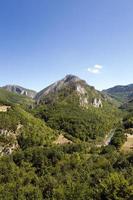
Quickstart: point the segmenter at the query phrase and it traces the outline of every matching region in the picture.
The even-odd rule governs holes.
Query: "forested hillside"
[[[2,88],[0,88],[0,104],[4,104],[8,105],[13,104],[19,104],[23,106],[25,106],[32,105],[34,101],[34,100],[30,98],[23,95],[19,95],[8,91]]]
[[[105,103],[104,108],[102,108],[98,109],[91,106],[87,109],[83,109],[79,106],[78,106],[73,103],[66,103],[63,102],[55,104],[53,106],[49,105],[42,105],[35,107],[33,111],[32,111],[35,116],[40,118],[44,120],[51,128],[66,132],[68,134],[83,141],[87,141],[95,139],[99,140],[103,140],[104,136],[117,124],[120,118],[120,112],[114,107],[110,105],[106,104]]]
[[[113,102],[108,100],[104,95],[97,91],[93,87],[89,87],[83,82],[78,81],[78,87],[80,82],[80,90],[77,91],[77,80],[75,86],[75,81],[60,88],[60,84],[55,84],[59,89],[52,88],[52,92],[47,93],[41,92],[41,98],[35,102],[29,98],[0,89],[1,106],[5,105],[9,105],[5,111],[0,111],[0,199],[3,200],[104,200],[129,200],[133,199],[133,153],[131,148],[129,152],[125,152],[121,149],[127,138],[126,132],[132,134],[133,123],[132,119],[133,113],[123,110],[119,110]],[[59,138],[69,142],[57,142]],[[109,143],[105,140],[109,137]]]
[[[57,82],[46,88],[37,94],[36,97],[37,104],[32,111],[35,117],[38,117],[42,119],[52,128],[60,131],[64,131],[68,137],[73,137],[79,139],[83,141],[96,140],[103,140],[104,136],[118,123],[121,114],[117,107],[102,94],[93,87],[88,85],[85,81],[82,80],[78,77],[72,75],[68,75],[63,79]]]
[[[12,105],[10,109],[6,112],[0,112],[0,142],[1,154],[8,152],[14,147],[14,150],[19,149],[24,149],[28,147],[37,146],[41,146],[49,144],[56,138],[56,131],[54,131],[45,125],[45,123],[38,119],[34,117],[29,113],[28,113],[18,106]]]

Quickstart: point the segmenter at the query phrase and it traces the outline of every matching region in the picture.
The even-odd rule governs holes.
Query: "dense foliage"
[[[105,149],[99,150],[92,153],[85,146],[79,145],[77,147],[73,144],[67,145],[61,147],[57,146],[49,147],[42,147],[28,148],[22,151],[17,152],[8,158],[4,157],[0,159],[0,199],[13,200],[13,199],[32,200],[43,200],[41,199],[50,200],[69,200],[104,200],[102,199],[109,200],[115,199],[114,200],[120,199],[123,200],[131,200],[133,197],[133,155],[123,155],[119,153],[113,148],[109,151]]]
[[[19,146],[13,153],[7,156],[5,155],[0,157],[0,200],[133,200],[133,153],[124,154],[120,150],[121,145],[125,142],[125,128],[132,128],[132,113],[124,118],[123,123],[119,128],[115,128],[121,118],[121,116],[117,109],[105,101],[103,107],[98,109],[90,106],[86,109],[79,106],[77,97],[72,95],[64,101],[66,93],[60,95],[61,101],[57,102],[51,102],[37,106],[29,113],[23,109],[21,105],[12,105],[8,112],[4,113],[0,112],[0,130],[5,130],[15,132],[20,124],[21,126],[20,131],[16,138]],[[59,131],[63,131],[66,135],[73,143],[61,145],[56,145],[52,142],[58,137]],[[99,143],[101,144],[104,140],[106,135],[112,128],[115,130],[110,145],[105,146],[97,145]],[[0,139],[4,144],[11,143],[11,138],[2,138],[1,135]]]
[[[72,136],[80,139],[83,141],[88,141],[91,139],[103,139],[103,138],[117,123],[119,118],[118,113],[118,111],[112,106],[108,104],[104,104],[104,108],[100,108],[98,109],[91,106],[88,107],[88,109],[84,109],[79,106],[74,104],[75,103],[67,103],[61,102],[63,103],[58,103],[51,106],[47,105],[44,105],[36,107],[33,112],[35,116],[45,120],[44,121],[48,124],[47,125],[54,129],[61,130],[62,130]]]
[[[125,143],[127,138],[125,134],[125,130],[123,128],[120,128],[116,129],[114,134],[111,140],[111,145],[114,145],[117,149],[121,149],[119,148]]]
[[[18,106],[12,106],[12,108],[6,113],[0,113],[0,130],[4,130],[11,131],[15,132],[16,131],[19,124],[21,124],[22,127],[17,139],[19,144],[21,148],[24,148],[32,146],[44,145],[51,142],[50,141],[56,136],[56,131],[54,131],[45,125],[46,124],[39,119],[37,119],[30,114],[28,113]]]
[[[33,99],[27,97],[23,95],[19,95],[5,90],[5,89],[0,88],[0,104],[5,104],[3,105],[8,104],[6,105],[15,104],[19,104],[24,107],[27,107],[33,103],[34,103]]]
[[[133,128],[133,112],[129,113],[123,120],[124,126],[126,129],[131,128]]]

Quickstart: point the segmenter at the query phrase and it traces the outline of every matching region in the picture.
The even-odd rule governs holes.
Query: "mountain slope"
[[[22,86],[12,85],[8,85],[1,87],[6,90],[17,94],[26,96],[32,98],[34,98],[36,94],[36,91],[35,91],[21,87]]]
[[[65,78],[51,85],[40,92],[36,96],[37,105],[33,111],[34,115],[43,119],[50,127],[61,131],[65,131],[68,135],[78,139],[88,141],[91,139],[102,139],[107,133],[114,125],[117,121],[117,108],[111,104],[105,96],[94,88],[95,87],[90,86],[84,81],[77,77],[72,75],[67,75]]]
[[[56,132],[51,129],[52,128],[47,127],[45,123],[39,119],[36,118],[18,106],[11,106],[8,110],[7,112],[0,112],[0,153],[1,155],[5,154],[9,154],[13,151],[17,149],[23,149],[36,146],[40,146],[48,144],[54,140],[56,135]]]
[[[34,100],[28,97],[23,95],[19,95],[15,93],[11,92],[8,91],[2,88],[0,88],[0,104],[20,104],[24,106],[26,105],[30,105],[33,104]]]
[[[129,112],[133,111],[133,99],[131,100],[130,100],[127,102],[123,104],[122,105],[120,108],[126,111],[130,111]]]
[[[103,92],[109,95],[113,98],[121,102],[122,103],[128,102],[127,101],[132,99],[133,97],[133,84],[128,84],[130,85],[122,86],[117,86],[110,88],[106,90],[103,90]]]
[[[102,101],[104,98],[102,94],[100,92],[96,91],[94,87],[87,85],[87,83],[78,77],[71,75],[67,75],[66,77],[61,80],[56,82],[39,92],[35,97],[36,101],[39,103],[43,103],[47,104],[62,101],[72,101],[74,97],[75,103],[79,104],[83,107],[88,107],[89,105],[93,105],[96,107],[102,107]]]

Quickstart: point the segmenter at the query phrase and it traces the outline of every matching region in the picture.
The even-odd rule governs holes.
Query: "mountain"
[[[22,87],[17,85],[5,85],[7,86],[3,86],[2,88],[8,91],[21,95],[26,96],[32,98],[34,98],[36,94],[36,91],[35,91],[28,89]]]
[[[75,100],[75,104],[78,100],[79,105],[83,107],[89,107],[87,106],[92,105],[95,107],[102,107],[102,101],[104,98],[104,96],[98,91],[93,87],[88,85],[85,81],[80,79],[79,77],[72,75],[67,75],[66,77],[54,83],[36,94],[35,99],[38,103],[42,103],[49,104],[50,102],[53,103],[57,101],[68,100],[68,101],[73,97]]]
[[[33,104],[34,102],[34,100],[27,96],[16,94],[18,93],[11,92],[5,89],[1,88],[0,89],[0,104],[8,104],[6,105],[11,104],[19,104],[23,106],[29,106]]]
[[[37,94],[35,98],[38,103],[34,103],[35,100],[23,95],[8,91],[4,89],[0,89],[0,176],[0,199],[25,199],[29,200],[33,199],[44,200],[71,200],[78,199],[76,200],[90,199],[94,200],[107,199],[132,199],[133,183],[132,185],[133,175],[129,171],[133,171],[133,155],[121,152],[121,147],[124,143],[126,139],[127,127],[132,132],[133,124],[132,113],[122,121],[120,113],[113,103],[108,95],[104,95],[93,87],[88,85],[86,82],[77,77],[72,75],[68,75],[63,79],[51,85]],[[29,105],[27,110],[24,105],[33,101],[33,107]],[[132,151],[132,143],[130,142],[129,150]]]
[[[118,117],[117,113],[118,111],[116,107],[109,101],[107,97],[93,87],[88,85],[85,81],[76,76],[72,75],[67,75],[66,77],[56,82],[39,92],[35,97],[36,102],[37,102],[36,106],[33,111],[34,115],[44,120],[47,124],[47,125],[56,130],[63,131],[72,139],[71,137],[82,140],[87,141],[91,139],[96,139],[102,140],[105,135],[114,125],[117,121],[117,117]]]
[[[133,84],[128,84],[130,85],[123,86],[119,85],[121,86],[117,86],[107,89],[108,90],[103,90],[103,92],[109,95],[113,98],[117,100],[122,103],[124,103],[133,99]]]

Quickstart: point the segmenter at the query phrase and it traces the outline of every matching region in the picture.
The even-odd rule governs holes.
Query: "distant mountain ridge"
[[[130,85],[124,85],[126,86],[119,85],[102,91],[105,93],[115,99],[123,103],[127,102],[133,99],[133,84],[128,84]]]
[[[6,90],[17,94],[26,96],[32,98],[34,98],[37,92],[33,90],[27,89],[17,85],[8,85],[1,87]]]
[[[50,85],[39,92],[37,93],[36,91],[28,89],[25,88],[17,85],[8,85],[1,87],[2,89],[24,96],[29,97],[36,101],[38,103],[42,102],[47,103],[49,102],[47,101],[58,101],[62,98],[66,99],[73,94],[72,93],[77,95],[79,99],[80,103],[80,105],[85,106],[90,105],[90,104],[95,106],[93,107],[98,107],[102,106],[103,101],[113,101],[114,98],[114,103],[121,105],[127,103],[133,100],[133,84],[130,84],[125,86],[119,85],[102,91],[102,92],[98,91],[92,86],[88,85],[87,82],[74,75],[69,74],[71,75],[67,75],[62,79]]]

